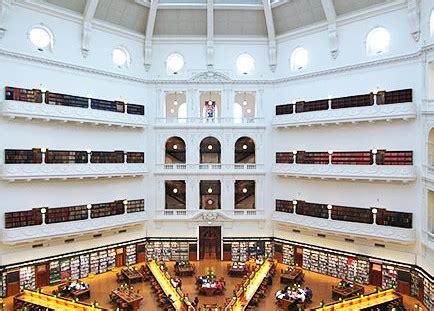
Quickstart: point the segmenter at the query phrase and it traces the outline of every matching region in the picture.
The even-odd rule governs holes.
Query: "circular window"
[[[177,53],[173,53],[169,55],[167,59],[167,71],[172,74],[177,74],[181,71],[184,66],[184,60],[183,56]]]
[[[309,58],[308,56],[308,52],[305,48],[301,47],[297,47],[292,53],[290,61],[291,66],[291,70],[296,71],[301,70],[307,66]]]
[[[128,67],[129,65],[130,59],[128,51],[125,48],[119,47],[115,48],[114,48],[112,52],[112,60],[115,65],[119,67]]]
[[[386,28],[378,27],[370,31],[367,37],[366,46],[367,51],[367,55],[374,55],[383,53],[387,51],[389,47],[390,43],[390,35]]]
[[[246,53],[242,53],[244,54],[239,55],[236,62],[236,66],[239,73],[242,74],[246,75],[250,73],[254,70],[255,64],[254,58],[250,55]]]
[[[29,38],[31,42],[38,50],[42,51],[47,48],[51,46],[52,46],[53,40],[53,36],[50,30],[44,26],[35,26],[30,30],[29,34]]]

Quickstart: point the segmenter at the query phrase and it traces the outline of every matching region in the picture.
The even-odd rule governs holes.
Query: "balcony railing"
[[[244,173],[258,174],[265,173],[263,164],[247,163],[226,164],[216,163],[183,164],[156,164],[156,173],[179,173],[186,174],[209,173],[224,173],[231,174]]]
[[[193,126],[202,127],[213,127],[218,126],[233,127],[240,126],[247,127],[245,126],[254,127],[265,127],[265,118],[255,117],[233,118],[208,118],[190,117],[188,118],[156,118],[155,122],[156,126],[171,127],[189,127]]]
[[[282,212],[274,212],[273,217],[273,221],[281,224],[299,228],[301,227],[310,230],[315,229],[322,232],[326,231],[332,234],[340,234],[345,235],[358,236],[366,238],[379,239],[405,244],[413,244],[416,238],[415,229],[410,229],[377,225],[375,224],[360,223],[341,221],[330,219],[325,219],[301,215]]]
[[[213,209],[213,210],[200,209],[190,210],[171,210],[156,210],[156,219],[161,220],[173,220],[175,221],[180,220],[203,221],[222,221],[243,220],[247,220],[264,219],[264,210],[249,209],[245,210],[232,209],[232,210]]]

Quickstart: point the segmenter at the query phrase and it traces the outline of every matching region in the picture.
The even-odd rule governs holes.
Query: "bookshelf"
[[[382,268],[382,279],[383,277],[382,285],[383,289],[388,289],[392,287],[397,285],[397,272],[394,266],[390,265],[383,265]]]
[[[144,203],[144,199],[140,199],[138,200],[128,200],[127,209],[127,213],[130,213],[141,212],[145,210]]]
[[[71,271],[70,260],[69,258],[65,258],[60,260],[60,277],[62,282],[65,281],[69,281],[71,277]]]
[[[359,107],[374,106],[374,94],[372,93],[366,94],[354,95],[330,99],[331,103],[331,109],[341,109]],[[404,90],[384,91],[378,91],[376,96],[377,100],[376,101],[377,105],[394,104],[412,102],[412,89],[402,89]],[[296,102],[296,106],[295,113],[300,113],[327,110],[329,109],[328,99],[319,99],[321,100],[307,101],[300,101]],[[293,114],[293,104],[283,104],[275,106],[275,115],[282,115]]]
[[[296,155],[296,163],[303,164],[329,164],[329,156],[328,152],[314,152],[298,151]]]
[[[71,280],[76,280],[80,278],[80,258],[79,256],[75,256],[70,258],[70,263],[71,277],[70,275]]]
[[[294,157],[292,152],[276,152],[276,163],[280,163],[293,164],[294,162]]]
[[[98,252],[99,260],[99,273],[103,273],[107,271],[108,269],[108,263],[107,250],[103,250]]]
[[[394,151],[378,150],[377,152],[376,159],[376,163],[379,165],[413,165],[413,152],[411,151]]]
[[[312,203],[308,203],[304,201],[297,201],[296,213],[300,215],[302,215],[314,217],[327,219],[328,217],[328,212],[327,205],[325,204]]]
[[[5,212],[5,229],[12,228],[25,227],[27,226],[42,225],[42,215],[39,208],[35,208],[27,211],[11,212]]]
[[[8,100],[20,101],[27,102],[38,103],[42,103],[42,92],[38,89],[29,89],[12,87],[6,86],[5,89],[5,99]]]
[[[124,104],[123,102],[115,101],[111,101],[99,99],[91,99],[91,108],[96,110],[100,110],[125,113],[125,110]]]
[[[294,264],[294,247],[291,245],[287,244],[283,244],[282,248],[283,256],[282,263],[288,265],[290,265]]]
[[[127,163],[144,163],[144,153],[142,152],[127,152]]]
[[[84,220],[88,218],[88,213],[86,205],[80,205],[78,206],[63,207],[55,208],[47,208],[46,216],[45,220],[47,224],[65,222],[80,220]]]
[[[275,202],[276,211],[288,213],[293,213],[293,203],[291,202],[293,201],[276,199]]]
[[[331,219],[335,220],[353,222],[364,223],[373,224],[373,217],[372,213],[370,209],[362,208],[351,207],[337,206],[333,205],[331,215]]]
[[[94,274],[98,274],[99,272],[99,256],[98,252],[93,252],[91,253],[90,254],[90,263],[89,261],[90,269],[90,273]]]
[[[154,260],[173,261],[184,261],[189,260],[189,242],[183,241],[149,241],[146,245],[146,254],[147,260],[156,259]]]
[[[51,150],[47,150],[46,153],[45,159],[45,163],[50,164],[54,163],[58,164],[77,163],[87,163],[87,152],[85,151],[65,151]]]
[[[56,261],[50,261],[49,265],[50,279],[50,285],[52,285],[60,282],[61,281],[61,277],[60,264],[59,260],[54,260]]]
[[[113,269],[116,265],[116,251],[113,247],[113,249],[108,249],[107,252],[107,270],[109,271]]]
[[[136,263],[136,245],[134,244],[132,245],[127,245],[126,248],[126,262],[127,266],[132,265]]]
[[[428,309],[429,310],[434,307],[434,283],[430,282],[429,280],[425,278],[423,282],[424,286],[424,293],[423,302]]]
[[[372,153],[368,151],[366,152],[359,152],[353,151],[351,152],[333,152],[332,156],[331,157],[331,164],[340,165],[372,165],[373,163],[373,158]]]
[[[89,254],[84,254],[79,256],[80,264],[80,278],[82,278],[87,277],[90,271],[90,261]]]
[[[88,107],[88,98],[57,93],[53,93],[48,91],[45,94],[45,103],[51,105],[56,105],[73,107],[86,108]]]
[[[107,152],[105,151],[92,151],[91,156],[91,163],[124,163],[124,152],[122,151]]]
[[[35,281],[35,266],[33,265],[31,266],[22,267],[19,269],[20,287],[22,289],[27,289],[34,290],[36,286]]]
[[[142,105],[132,104],[128,104],[127,107],[127,113],[130,114],[140,115],[144,115],[144,106]]]
[[[6,149],[5,150],[5,164],[38,164],[42,163],[42,156],[41,149],[35,148],[34,149],[28,150]]]
[[[404,228],[412,228],[412,213],[390,211],[383,209],[376,209],[378,210],[377,215],[377,219],[376,221],[378,225],[382,225],[389,226]]]
[[[124,213],[124,209],[123,200],[117,200],[117,201],[106,203],[92,204],[91,214],[91,218],[98,218],[116,215],[122,214]]]

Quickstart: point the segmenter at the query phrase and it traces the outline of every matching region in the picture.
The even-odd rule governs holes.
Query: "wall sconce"
[[[207,190],[207,192],[211,194],[213,191],[213,190],[210,186]]]
[[[175,187],[173,190],[173,194],[174,192],[176,194],[178,191],[177,187],[176,189]]]
[[[248,192],[247,188],[243,188],[242,191],[243,193],[247,193]]]

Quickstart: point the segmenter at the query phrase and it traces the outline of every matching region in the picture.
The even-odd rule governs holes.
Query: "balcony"
[[[155,128],[250,128],[254,129],[256,128],[265,129],[265,119],[256,117],[250,118],[244,118],[240,119],[232,118],[215,118],[211,119],[201,118],[196,118],[156,118],[155,123]]]
[[[412,165],[342,165],[320,164],[274,164],[271,172],[275,175],[285,177],[328,179],[343,180],[359,180],[397,182],[411,182],[416,180],[417,174],[416,166]]]
[[[143,224],[146,219],[146,211],[141,211],[143,212],[128,213],[106,217],[97,218],[49,224],[44,224],[32,226],[3,229],[1,233],[2,243],[7,244],[15,244],[25,242],[29,242],[37,240],[59,238],[64,238],[76,235],[88,234],[115,229],[117,230],[123,228],[136,225]]]
[[[102,124],[103,125],[124,127],[137,128],[143,128],[147,126],[147,121],[145,115],[140,115],[100,110],[57,105],[52,105],[37,103],[24,102],[9,100],[5,100],[2,104],[1,112],[3,116],[10,119],[21,118],[29,120],[36,119],[47,121],[52,121],[73,122],[82,124],[84,123],[88,123],[96,125]]]
[[[199,164],[160,164],[156,165],[155,174],[180,174],[184,175],[189,174],[253,174],[265,174],[265,168],[263,164],[247,163],[226,164],[214,163],[205,164],[204,162]]]
[[[409,229],[371,224],[340,221],[329,219],[325,219],[295,214],[280,212],[274,212],[272,220],[281,224],[299,228],[301,227],[312,230],[318,230],[322,232],[326,231],[332,234],[340,234],[345,235],[358,236],[375,240],[382,239],[382,240],[395,242],[403,244],[411,244],[415,242],[416,236],[414,229]]]
[[[108,178],[117,177],[135,177],[145,175],[148,171],[146,164],[140,163],[92,163],[52,164],[44,164],[4,164],[1,168],[1,176],[3,180],[13,181],[18,180],[39,180],[62,179]]]
[[[265,216],[264,210],[248,209],[250,210],[227,210],[216,209],[212,210],[156,210],[155,220],[160,221],[194,221],[198,222],[207,221],[241,221],[245,220],[247,221],[252,220],[254,221],[259,220],[263,221]]]

